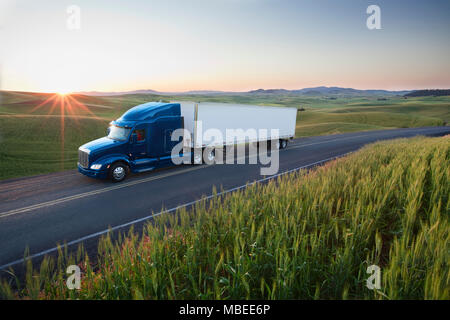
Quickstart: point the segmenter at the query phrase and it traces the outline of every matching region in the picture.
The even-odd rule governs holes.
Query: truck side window
[[[137,142],[140,142],[145,140],[145,129],[137,129],[133,132],[136,134],[137,138]]]

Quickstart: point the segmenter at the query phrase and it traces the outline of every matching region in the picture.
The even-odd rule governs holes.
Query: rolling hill
[[[360,131],[388,129],[394,128],[444,125],[450,121],[450,101],[448,97],[410,97],[406,99],[399,95],[383,96],[374,95],[358,96],[335,95],[331,100],[330,96],[290,94],[285,92],[257,93],[225,94],[184,94],[176,95],[148,93],[140,93],[104,96],[73,94],[62,97],[55,94],[43,93],[0,91],[0,160],[2,164],[0,171],[0,180],[10,178],[71,169],[76,168],[77,148],[86,142],[105,135],[109,121],[117,118],[130,107],[150,101],[191,100],[199,101],[220,102],[296,107],[300,110],[297,115],[296,137],[302,137]]]

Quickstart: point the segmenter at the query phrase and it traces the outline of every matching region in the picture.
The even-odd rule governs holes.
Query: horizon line
[[[360,91],[376,91],[399,92],[407,91],[428,90],[449,90],[443,87],[441,88],[433,88],[429,87],[425,88],[405,89],[384,89],[380,88],[362,89],[354,87],[347,87],[320,85],[322,86],[306,87],[294,89],[278,88],[271,87],[269,88],[259,88],[247,90],[237,91],[232,90],[208,89],[196,89],[181,91],[161,91],[153,89],[135,89],[119,91],[108,91],[88,90],[68,92],[65,94],[77,94],[100,93],[109,93],[124,94],[137,91],[154,91],[155,93],[168,94],[180,94],[194,92],[206,92],[229,93],[248,93],[253,91],[264,90],[264,91],[275,90],[296,91],[308,89],[326,88],[331,89],[329,88],[350,89]],[[56,91],[34,91],[11,89],[0,89],[0,91],[20,92],[33,93],[59,93]]]

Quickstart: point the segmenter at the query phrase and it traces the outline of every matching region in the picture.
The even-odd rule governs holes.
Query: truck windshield
[[[116,126],[114,125],[112,125],[108,128],[110,129],[109,133],[107,137],[114,140],[118,140],[123,141],[127,139],[129,135],[130,129],[125,128]]]

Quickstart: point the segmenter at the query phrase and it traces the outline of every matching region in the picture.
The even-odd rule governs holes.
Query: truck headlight
[[[97,170],[101,168],[103,166],[100,164],[94,164],[92,165],[91,165],[90,169]]]

